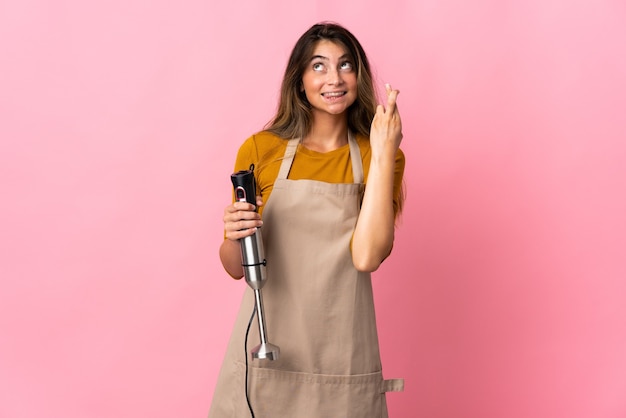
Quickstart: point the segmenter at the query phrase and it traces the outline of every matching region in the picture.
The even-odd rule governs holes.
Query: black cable
[[[245,367],[245,391],[246,399],[252,418],[256,418],[255,417],[250,401],[248,387],[248,358],[247,345],[249,332],[254,318],[256,313],[256,303],[255,305],[246,330],[244,345]]]

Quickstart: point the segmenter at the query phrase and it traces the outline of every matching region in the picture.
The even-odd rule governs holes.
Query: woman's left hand
[[[378,105],[372,122],[370,134],[370,142],[372,150],[372,155],[374,158],[382,156],[388,153],[389,157],[394,158],[403,136],[401,120],[397,105],[398,90],[393,90],[389,84],[386,84],[387,101],[386,107],[381,104]]]

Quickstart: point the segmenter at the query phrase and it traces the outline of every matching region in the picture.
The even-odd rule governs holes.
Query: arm
[[[253,234],[262,223],[259,213],[255,212],[254,205],[244,202],[233,202],[224,209],[223,219],[224,225],[224,240],[221,245],[219,251],[220,259],[224,268],[229,275],[236,279],[240,279],[244,274],[242,266],[241,249],[241,245],[239,239]],[[258,159],[258,155],[254,135],[242,144],[238,151],[234,167],[234,171],[245,170],[249,168],[251,163],[257,163]],[[261,197],[257,195],[257,206],[260,207],[263,203]]]
[[[352,257],[355,267],[361,271],[375,271],[390,253],[393,245],[395,222],[395,214],[393,204],[393,198],[395,163],[396,154],[402,139],[402,129],[400,117],[396,104],[398,92],[387,85],[387,109],[379,105],[373,120],[370,135],[372,155],[367,182],[362,205],[353,236],[352,245]]]
[[[257,228],[262,225],[260,214],[255,211],[255,206],[249,203],[243,202],[235,202],[225,208],[223,217],[225,233],[225,238],[220,247],[219,253],[222,264],[227,273],[236,279],[240,279],[244,274],[242,266],[241,249],[241,245],[238,239],[254,234]],[[257,203],[258,207],[263,204],[261,197],[257,196]]]

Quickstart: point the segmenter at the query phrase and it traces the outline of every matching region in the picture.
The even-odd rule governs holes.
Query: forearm
[[[393,199],[394,189],[395,158],[402,138],[402,131],[401,122],[396,102],[398,90],[394,90],[387,83],[387,107],[378,104],[373,120],[370,135],[370,140],[372,155],[366,187],[361,209],[353,237],[352,246],[352,257],[354,265],[360,271],[375,271],[390,253],[393,245],[395,221],[395,215]]]
[[[220,259],[225,270],[235,279],[240,279],[244,274],[242,264],[241,245],[239,240],[255,233],[256,229],[262,225],[260,215],[256,210],[255,206],[247,202],[235,202],[225,208],[224,213],[224,218],[225,238],[220,247],[219,251]],[[263,202],[260,196],[257,196],[257,207],[261,206]]]
[[[242,265],[241,250],[240,243],[237,241],[229,239],[225,239],[221,244],[219,253],[222,264],[227,273],[235,279],[241,279],[244,273]]]
[[[391,251],[394,238],[395,216],[393,201],[395,154],[390,151],[388,155],[377,158],[373,157],[370,166],[366,189],[364,195],[361,209],[353,236],[352,247],[352,256],[355,267],[361,271],[375,271]]]

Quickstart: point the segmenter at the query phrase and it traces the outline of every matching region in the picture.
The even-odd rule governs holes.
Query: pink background
[[[297,37],[314,22],[327,19],[341,22],[359,37],[372,60],[378,80],[399,88],[405,135],[407,202],[393,255],[374,276],[385,376],[406,378],[406,392],[388,395],[391,417],[600,418],[626,417],[626,122],[626,5],[622,0],[414,1],[231,1],[227,2],[134,0],[102,2],[23,0],[0,4],[0,416],[12,418],[205,417],[244,283],[228,280],[216,256],[222,236],[222,209],[230,198],[229,178],[238,145],[272,116],[286,59]]]

